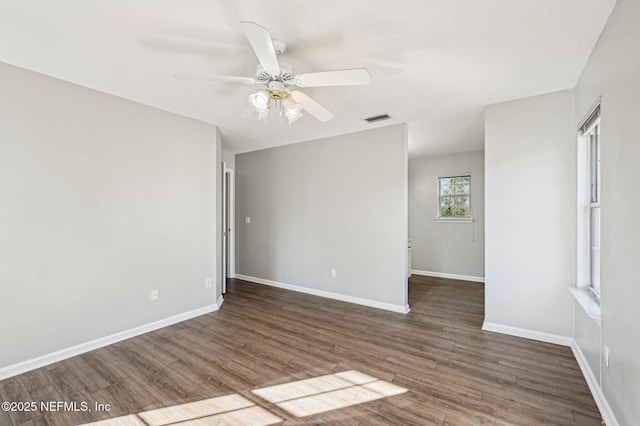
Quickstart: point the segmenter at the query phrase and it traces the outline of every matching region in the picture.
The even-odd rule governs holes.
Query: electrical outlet
[[[211,278],[207,278],[205,281],[205,288],[211,288],[212,286],[212,282]]]
[[[152,290],[151,289],[150,296],[150,300],[153,301],[157,301],[159,297],[159,291],[156,289]]]
[[[336,278],[336,271],[335,269],[331,269],[330,272],[330,277],[332,278]]]

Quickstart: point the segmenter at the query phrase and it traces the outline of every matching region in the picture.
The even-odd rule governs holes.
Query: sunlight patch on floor
[[[252,390],[253,393],[275,404],[279,407],[298,417],[303,417],[328,411],[335,410],[403,393],[408,390],[353,370],[334,374]]]
[[[147,426],[136,414],[132,415],[125,416],[88,423],[85,425],[100,426]],[[85,426],[84,424],[80,426]]]
[[[91,423],[94,426],[135,426],[146,425],[153,426],[176,425],[182,426],[213,425],[232,425],[265,426],[279,423],[283,420],[263,408],[256,405],[251,401],[237,394],[233,394],[200,401],[153,410],[142,412],[136,415],[132,415]]]
[[[353,370],[256,389],[251,392],[297,417],[304,417],[355,405],[404,393],[406,389]],[[135,415],[130,415],[86,424],[96,426],[202,426],[206,425],[265,426],[280,423],[284,420],[239,394],[232,394],[199,401],[142,412]]]
[[[241,396],[236,394],[225,396],[174,406],[139,413],[138,416],[144,420],[149,426],[161,426],[173,423],[183,422],[187,420],[210,416],[230,411],[238,410],[249,407],[254,406],[254,403]]]

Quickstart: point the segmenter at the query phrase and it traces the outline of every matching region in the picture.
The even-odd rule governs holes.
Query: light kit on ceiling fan
[[[268,110],[270,106],[270,98],[269,93],[265,90],[261,90],[257,92],[250,94],[248,100],[250,106],[258,113],[262,113]]]
[[[339,86],[348,86],[367,85],[370,81],[370,74],[365,68],[349,69],[319,72],[294,75],[291,64],[278,61],[278,56],[286,51],[287,45],[282,41],[272,39],[267,29],[253,22],[241,22],[246,36],[259,62],[256,73],[256,78],[216,75],[199,77],[181,73],[174,74],[174,78],[181,80],[192,80],[213,81],[262,85],[267,87],[249,95],[248,100],[250,106],[257,113],[258,119],[266,122],[271,110],[278,109],[280,115],[285,115],[290,124],[301,118],[303,109],[321,122],[325,122],[333,118],[334,114],[323,106],[300,91],[290,91],[289,86],[308,87]],[[275,102],[276,107],[272,108]]]
[[[266,122],[273,104],[276,104],[280,116],[285,115],[288,120],[289,124],[291,124],[303,116],[302,112],[303,106],[293,98],[289,90],[287,90],[283,82],[275,80],[269,82],[267,90],[263,89],[249,95],[248,102],[252,109],[257,112],[258,120]]]
[[[294,100],[292,96],[290,95],[282,99],[282,108],[288,120],[288,123],[291,124],[299,119],[303,116],[302,111],[302,105]]]

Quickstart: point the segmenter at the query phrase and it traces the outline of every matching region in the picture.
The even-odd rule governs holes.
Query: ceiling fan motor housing
[[[280,74],[276,75],[272,75],[263,69],[262,65],[259,64],[256,69],[256,76],[258,81],[266,84],[271,81],[277,81],[286,82],[293,81],[293,73],[291,64],[278,61],[281,70]]]
[[[287,48],[287,44],[283,41],[275,39],[272,39],[272,43],[274,48],[275,54],[280,55],[285,52]]]
[[[268,88],[267,92],[269,93],[270,98],[275,100],[279,99],[283,99],[289,96],[290,92],[285,88],[284,82],[273,80],[268,83]]]

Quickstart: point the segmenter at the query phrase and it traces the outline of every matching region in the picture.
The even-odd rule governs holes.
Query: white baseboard
[[[585,356],[581,349],[575,340],[573,340],[571,346],[574,355],[586,381],[593,397],[603,418],[608,426],[620,426],[600,386],[598,381]]]
[[[484,330],[542,341],[570,347],[583,374],[593,397],[604,420],[608,426],[620,426],[601,388],[597,379],[589,365],[584,354],[577,343],[573,338],[530,330],[493,323],[488,322],[484,322],[482,328]]]
[[[411,273],[416,275],[436,277],[468,281],[484,283],[486,278],[479,276],[474,276],[454,274],[435,272],[419,270],[412,269]]]
[[[220,307],[223,301],[222,295],[215,304],[207,306],[176,315],[107,336],[96,339],[34,358],[4,367],[0,368],[0,380],[1,380],[57,362],[112,344],[171,325],[202,315],[212,312],[217,311]]]
[[[248,276],[236,273],[234,278],[256,283],[280,288],[331,299],[357,304],[376,308],[405,314],[410,311],[409,305],[404,306],[385,303],[372,300],[345,295],[296,285],[283,283],[256,277]]]
[[[509,326],[485,321],[482,326],[482,330],[500,333],[544,342],[566,346],[571,347],[573,339],[569,337],[532,330]]]

